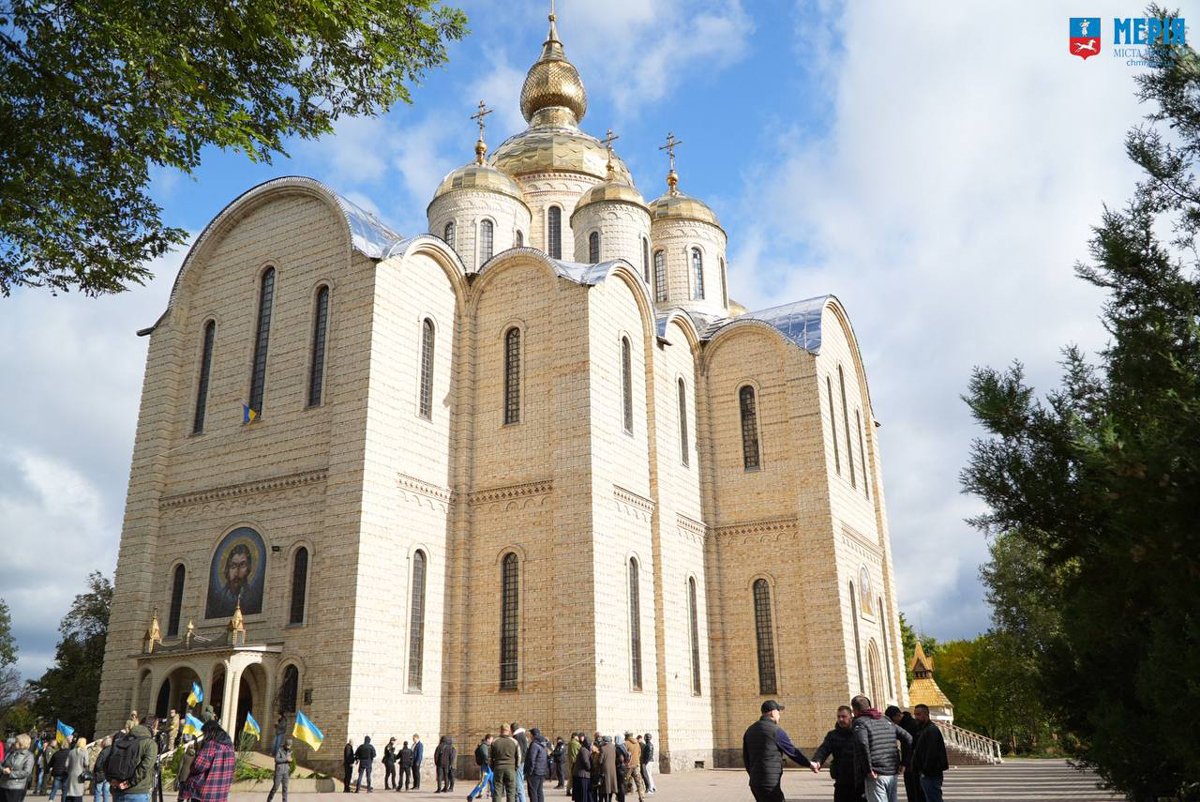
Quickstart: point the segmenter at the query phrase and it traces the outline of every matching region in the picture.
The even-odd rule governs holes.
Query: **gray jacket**
[[[900,751],[897,747],[897,741],[912,746],[912,736],[906,731],[881,715],[876,711],[872,711],[877,718],[869,714],[861,715],[854,719],[853,728],[855,739],[855,757],[856,775],[861,778],[868,776],[873,771],[880,775],[895,775],[900,773],[901,763]]]
[[[71,748],[67,763],[66,789],[63,794],[68,797],[84,797],[88,782],[80,780],[80,775],[88,769],[88,758],[86,749]]]
[[[11,773],[0,773],[0,789],[9,790],[21,790],[25,788],[34,766],[34,758],[31,752],[27,750],[15,750],[7,754],[1,766],[9,769]]]

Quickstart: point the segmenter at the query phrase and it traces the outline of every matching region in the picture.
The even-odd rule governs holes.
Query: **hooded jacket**
[[[897,746],[897,741],[912,746],[912,735],[886,718],[877,710],[872,708],[857,715],[854,720],[853,729],[856,743],[855,762],[857,775],[861,778],[866,778],[872,771],[880,775],[895,775],[899,773],[901,765],[901,756]]]

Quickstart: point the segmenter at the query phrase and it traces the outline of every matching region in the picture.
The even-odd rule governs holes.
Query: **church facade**
[[[115,730],[129,714],[181,710],[194,682],[232,732],[252,713],[270,740],[278,714],[301,710],[325,732],[325,749],[297,748],[300,763],[333,766],[346,739],[452,735],[462,755],[503,720],[538,726],[550,738],[576,730],[653,733],[663,771],[740,764],[740,735],[768,697],[787,704],[785,724],[798,744],[815,744],[852,693],[904,704],[906,691],[878,447],[865,372],[845,308],[831,295],[752,313],[727,298],[726,233],[708,205],[681,192],[672,161],[666,194],[647,203],[612,147],[581,130],[587,96],[550,17],[550,33],[520,95],[528,127],[488,154],[481,129],[475,160],[445,177],[428,208],[429,233],[404,237],[314,180],[282,177],[251,189],[226,207],[194,243],[150,340],[101,690],[99,725]]]

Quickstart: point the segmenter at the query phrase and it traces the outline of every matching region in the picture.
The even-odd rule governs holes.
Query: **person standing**
[[[642,764],[643,778],[647,789],[647,793],[651,794],[655,794],[657,789],[654,781],[655,767],[655,753],[651,733],[645,733],[642,746]]]
[[[517,769],[517,790],[518,802],[528,802],[524,765],[525,758],[529,744],[529,740],[525,730],[516,722],[512,722],[511,729],[513,739],[517,742],[519,750]]]
[[[628,730],[625,734],[625,747],[628,754],[628,764],[627,775],[632,781],[632,788],[636,790],[639,802],[643,802],[646,792],[644,781],[641,770],[642,761],[641,757],[642,745],[634,736],[633,732]]]
[[[551,772],[551,776],[556,780],[557,784],[555,787],[560,789],[564,787],[564,764],[566,753],[566,747],[562,738],[558,737],[553,749],[550,754]]]
[[[395,746],[395,738],[391,737],[385,747],[383,753],[382,762],[385,768],[385,791],[393,788],[400,789],[396,780],[396,766],[397,758]]]
[[[68,802],[82,802],[90,777],[88,766],[87,741],[85,737],[78,737],[74,746],[68,752],[66,781],[64,787],[64,799]]]
[[[617,751],[612,739],[607,736],[602,736],[599,756],[600,758],[600,787],[599,796],[600,802],[612,802],[618,786]]]
[[[592,763],[592,745],[583,733],[577,733],[577,740],[579,747],[574,760],[571,765],[572,789],[572,796],[573,802],[588,802],[592,797],[591,789]]]
[[[495,794],[497,798],[503,797],[506,802],[517,802],[518,797],[517,786],[517,770],[520,760],[521,751],[518,743],[511,735],[511,725],[502,723],[499,737],[494,740],[489,749],[489,761],[494,776]]]
[[[480,781],[468,794],[468,802],[482,795],[485,790],[490,790],[493,800],[495,796],[494,783],[494,775],[490,765],[490,751],[493,740],[491,734],[486,734],[474,751],[474,758],[480,772]]]
[[[943,802],[942,784],[944,774],[949,768],[947,751],[941,729],[930,719],[928,706],[919,703],[914,709],[917,726],[917,734],[914,745],[912,771],[918,775],[921,788],[926,802]]]
[[[191,800],[198,802],[227,802],[234,778],[236,759],[232,739],[215,719],[205,723],[201,729],[202,742],[191,765],[187,778],[180,784],[179,795],[180,802]]]
[[[65,744],[60,748],[56,749],[51,756],[48,764],[50,780],[49,802],[53,802],[56,793],[66,794],[66,782],[70,749],[70,744]]]
[[[435,754],[435,762],[441,790],[448,793],[453,792],[455,781],[455,766],[457,754],[453,739],[449,736],[443,736],[439,754]]]
[[[855,762],[857,775],[863,780],[868,802],[898,802],[897,777],[902,767],[901,758],[896,742],[912,745],[911,735],[888,719],[872,705],[868,697],[859,694],[850,701],[854,718],[853,729],[855,737]]]
[[[833,761],[830,774],[834,780],[834,802],[864,802],[864,787],[855,770],[854,758],[855,752],[855,740],[852,728],[853,720],[851,707],[845,705],[838,707],[835,728],[829,731],[811,759],[818,771],[829,757]]]
[[[412,746],[413,753],[412,770],[412,786],[413,790],[419,790],[421,769],[424,757],[424,745],[419,735],[414,732]]]
[[[372,792],[372,767],[377,754],[369,735],[364,737],[363,742],[355,752],[355,760],[358,764],[358,773],[355,791],[357,794],[361,789],[365,773],[368,794]]]
[[[413,753],[409,745],[408,741],[404,741],[401,749],[398,754],[398,758],[400,766],[400,777],[397,781],[397,790],[409,790],[411,781],[412,766],[413,760]]]
[[[110,786],[104,771],[104,767],[111,752],[112,736],[107,736],[100,742],[100,749],[92,766],[93,786],[93,802],[110,802]]]
[[[344,748],[343,758],[344,774],[344,793],[349,793],[351,784],[356,752],[352,740],[348,740]]]
[[[9,750],[0,764],[0,798],[5,802],[23,802],[26,792],[26,786],[34,773],[35,759],[30,747],[32,743],[29,735],[23,733],[16,736],[13,749]]]
[[[743,759],[745,768],[749,776],[750,789],[757,802],[785,802],[781,786],[784,756],[816,772],[817,768],[806,756],[797,749],[779,723],[784,706],[775,700],[766,700],[760,707],[761,717],[746,730],[743,737]]]
[[[288,787],[291,767],[292,753],[292,742],[291,738],[285,738],[274,753],[274,775],[272,787],[268,794],[266,802],[271,802],[277,789],[281,789],[282,802],[288,802]]]
[[[573,798],[574,792],[574,770],[577,757],[581,748],[581,739],[582,733],[577,731],[572,733],[568,742],[566,752],[566,761],[564,766],[564,770],[566,777],[567,789],[567,796]]]
[[[532,728],[530,732],[531,739],[524,763],[524,773],[528,786],[530,802],[541,802],[545,801],[543,785],[550,771],[549,743],[541,734],[539,728]]]
[[[925,802],[917,773],[912,770],[912,746],[902,747],[901,756],[903,782],[907,802]],[[917,723],[913,716],[907,711],[901,711],[898,706],[890,705],[884,711],[885,717],[909,733],[914,739],[915,744]]]
[[[109,755],[105,762],[103,769],[111,790],[114,802],[148,802],[154,781],[157,758],[157,748],[150,731],[144,724],[139,724],[115,738]]]

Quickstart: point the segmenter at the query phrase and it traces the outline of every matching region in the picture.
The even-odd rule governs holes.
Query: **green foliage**
[[[163,226],[159,208],[148,193],[151,169],[159,165],[191,173],[207,145],[240,152],[254,161],[269,162],[291,136],[310,139],[329,132],[341,116],[376,115],[399,101],[409,102],[409,85],[446,60],[446,42],[465,35],[465,15],[434,0],[247,0],[233,4],[222,0],[93,0],[87,3],[46,3],[12,0],[0,14],[0,165],[0,294],[19,286],[47,287],[56,292],[76,288],[90,294],[118,292],[149,277],[145,263],[184,241],[184,230]]]
[[[16,731],[21,730],[17,719],[22,717],[21,706],[26,700],[19,673],[15,667],[18,654],[18,647],[11,630],[11,616],[6,602],[0,598],[0,736],[9,730]]]
[[[1139,79],[1141,98],[1154,106],[1145,123],[1128,134],[1127,153],[1146,175],[1125,209],[1106,209],[1091,241],[1092,264],[1077,267],[1079,277],[1109,292],[1102,318],[1112,338],[1093,366],[1073,347],[1065,351],[1062,385],[1041,400],[1024,380],[1022,367],[975,370],[965,399],[989,436],[973,442],[970,462],[961,475],[965,489],[980,496],[990,508],[975,523],[993,537],[993,559],[983,573],[996,614],[997,633],[1010,637],[1032,655],[1031,689],[1069,735],[1079,738],[1075,755],[1132,798],[1200,799],[1200,755],[1195,737],[1173,727],[1200,703],[1200,450],[1200,264],[1196,239],[1200,228],[1200,185],[1194,175],[1200,156],[1200,61],[1190,47],[1153,47],[1155,68]],[[1171,16],[1152,6],[1150,16]]]
[[[34,712],[47,720],[60,719],[74,727],[81,734],[91,737],[95,730],[101,675],[113,590],[110,580],[97,571],[88,576],[88,592],[77,595],[59,627],[61,637],[56,649],[55,664],[37,680],[30,683],[36,697]]]

